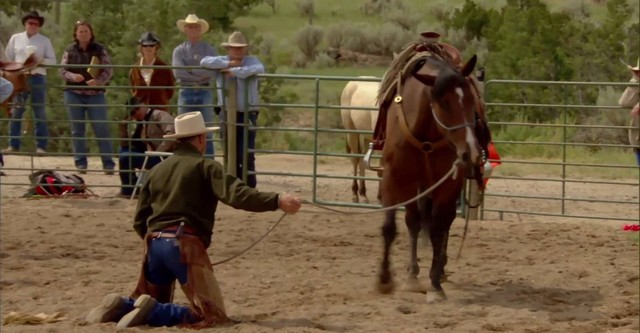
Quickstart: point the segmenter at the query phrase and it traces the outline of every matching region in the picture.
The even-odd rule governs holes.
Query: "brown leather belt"
[[[175,233],[165,232],[159,231],[161,232],[152,232],[151,235],[152,238],[176,238],[176,234]]]

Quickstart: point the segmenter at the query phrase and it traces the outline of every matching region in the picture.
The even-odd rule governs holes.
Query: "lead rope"
[[[443,176],[440,180],[414,198],[398,204],[373,210],[363,211],[356,211],[358,212],[340,210],[317,204],[305,199],[304,198],[303,203],[311,205],[318,208],[346,215],[361,215],[377,213],[396,209],[418,200],[434,191],[439,186],[451,175],[454,180],[457,176],[458,168],[458,161],[455,161],[448,173]],[[259,243],[271,233],[281,222],[288,213],[284,213],[263,235],[243,250],[225,259],[215,262],[211,265],[212,267],[232,260],[242,255]],[[465,236],[466,234],[466,225],[465,227]]]

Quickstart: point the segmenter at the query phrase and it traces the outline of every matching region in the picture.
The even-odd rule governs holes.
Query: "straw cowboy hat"
[[[176,25],[181,32],[184,32],[184,29],[185,25],[190,24],[199,24],[201,27],[201,33],[204,33],[203,34],[209,30],[209,26],[208,22],[203,19],[198,18],[196,14],[190,14],[183,20],[181,19],[177,21]]]
[[[244,47],[248,46],[246,39],[242,33],[238,31],[234,31],[228,38],[227,42],[220,43],[224,47]]]
[[[169,139],[176,139],[189,137],[215,131],[221,129],[218,127],[205,127],[205,124],[202,115],[200,111],[196,111],[192,112],[186,113],[177,116],[174,121],[175,127],[175,134],[163,135],[164,138]]]

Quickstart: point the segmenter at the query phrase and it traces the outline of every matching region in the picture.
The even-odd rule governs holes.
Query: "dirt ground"
[[[382,251],[382,214],[348,216],[324,212],[315,207],[305,206],[299,214],[289,216],[262,242],[243,256],[215,268],[224,295],[229,315],[244,322],[235,326],[203,330],[207,332],[565,332],[573,333],[638,332],[640,274],[638,241],[630,232],[621,231],[622,222],[602,219],[548,218],[514,214],[505,214],[487,213],[484,221],[472,221],[461,259],[454,259],[460,244],[464,221],[460,218],[454,223],[449,244],[448,282],[443,285],[449,299],[443,303],[427,304],[425,295],[398,291],[388,296],[376,293],[374,287]],[[2,332],[114,332],[115,324],[88,325],[81,319],[109,292],[128,294],[135,287],[141,258],[141,242],[130,227],[135,201],[112,198],[118,189],[100,185],[118,185],[118,178],[97,172],[86,175],[87,182],[100,198],[28,199],[19,197],[27,190],[25,184],[28,171],[7,169],[8,176],[1,178],[0,233],[0,293],[2,319],[10,312],[43,313],[65,312],[67,319],[59,323],[34,326],[3,325]],[[221,205],[209,254],[214,261],[229,257],[246,247],[263,234],[281,216],[278,212],[257,214],[240,211]],[[261,171],[311,173],[312,161],[304,156],[258,156],[257,164]],[[287,191],[311,200],[312,179],[263,175],[258,178],[262,190]],[[392,263],[399,288],[404,280],[409,254],[407,233],[401,212],[398,216],[399,235],[392,250]],[[515,181],[491,180],[490,189],[514,194],[533,193],[542,196],[555,196],[556,185],[530,184]],[[568,194],[637,200],[638,188],[631,187],[605,191],[596,185],[575,184]],[[329,201],[349,201],[351,197],[349,180],[322,180],[317,183],[317,198]],[[570,207],[583,215],[637,217],[637,207],[621,212],[614,204],[582,202]],[[544,202],[527,204],[516,198],[491,198],[493,207],[555,211],[558,207]],[[318,171],[328,174],[349,175],[349,164],[342,160],[322,159]],[[71,158],[41,157],[34,160],[34,168],[71,168]],[[427,282],[431,251],[423,244],[420,248],[421,281]],[[7,166],[28,168],[32,162],[27,157],[5,156]],[[376,185],[369,181],[369,197],[375,198]],[[176,328],[155,328],[151,332],[177,332]],[[186,300],[178,289],[176,301],[182,303]],[[148,326],[130,331],[149,331]],[[89,167],[98,168],[97,159]]]

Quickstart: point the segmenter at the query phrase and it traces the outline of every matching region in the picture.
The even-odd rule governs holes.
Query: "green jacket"
[[[144,238],[147,232],[159,231],[168,227],[176,225],[184,220],[186,225],[196,230],[198,236],[206,247],[210,246],[218,200],[234,208],[255,212],[274,211],[278,209],[278,193],[262,192],[248,186],[239,179],[231,175],[225,173],[221,164],[211,159],[205,158],[190,143],[179,143],[176,147],[174,154],[150,170],[139,194],[139,198],[134,220],[134,228],[140,237]]]

